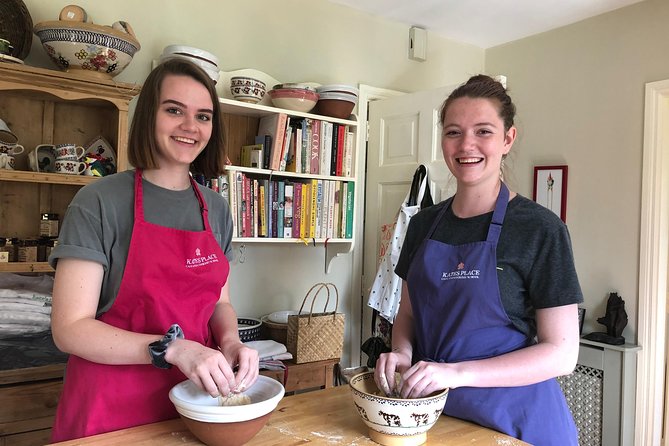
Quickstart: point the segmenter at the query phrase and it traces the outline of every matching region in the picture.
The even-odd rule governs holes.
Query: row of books
[[[347,125],[309,118],[292,117],[284,113],[277,113],[260,118],[258,132],[254,143],[241,147],[241,166],[252,167],[305,174],[352,177],[354,135]]]
[[[227,178],[212,179],[210,187],[228,198],[234,224],[233,237],[249,237],[314,239],[352,238],[355,182],[318,179],[302,179],[270,178],[229,170]],[[223,189],[227,183],[227,195]]]

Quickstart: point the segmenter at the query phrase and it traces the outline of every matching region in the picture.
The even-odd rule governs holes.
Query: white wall
[[[241,0],[237,1],[175,0],[117,0],[113,2],[80,0],[75,3],[83,7],[96,24],[109,25],[118,20],[127,21],[133,28],[142,46],[127,69],[116,78],[120,81],[141,83],[149,72],[152,60],[158,58],[166,44],[182,44],[201,48],[217,55],[220,69],[227,71],[245,68],[258,69],[283,82],[304,82],[362,84],[403,91],[416,91],[460,82],[483,69],[484,51],[478,48],[429,36],[427,63],[407,59],[408,26],[381,20],[323,0]],[[353,297],[350,289],[353,277],[362,271],[352,271],[352,254],[334,259],[330,274],[325,274],[324,247],[247,245],[245,263],[240,263],[238,258],[232,268],[231,288],[233,302],[240,315],[257,317],[272,311],[298,308],[307,290],[317,281],[335,282],[342,296],[341,308],[350,308]],[[57,19],[60,9],[71,2],[47,0],[24,0],[35,23]],[[54,68],[35,36],[32,51],[25,61],[30,65]],[[350,359],[345,351],[343,365],[356,364],[357,358]],[[363,249],[360,242],[356,249]]]
[[[625,301],[630,323],[623,333],[628,342],[636,342],[637,332],[638,272],[645,83],[669,78],[669,43],[665,26],[669,21],[669,2],[662,0],[647,0],[640,3],[562,28],[498,47],[486,51],[486,71],[505,73],[518,109],[520,137],[516,144],[514,166],[519,192],[531,195],[533,165],[564,164],[569,165],[567,221],[572,238],[579,275],[585,296],[587,312],[585,332],[606,330],[595,319],[604,315],[609,292],[618,292]]]

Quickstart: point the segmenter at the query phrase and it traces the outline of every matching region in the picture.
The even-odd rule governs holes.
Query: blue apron
[[[498,356],[533,344],[535,342],[513,326],[502,305],[496,269],[496,249],[507,207],[509,191],[502,182],[486,241],[454,246],[430,239],[452,201],[446,204],[418,249],[408,271],[407,282],[413,311],[415,338],[414,361],[457,362]],[[481,388],[463,387],[450,390],[444,411],[447,415],[469,420],[538,446],[563,446],[578,445],[577,430],[558,381],[552,379],[529,386]]]

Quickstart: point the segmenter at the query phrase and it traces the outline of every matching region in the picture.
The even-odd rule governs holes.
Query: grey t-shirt
[[[105,268],[97,316],[101,315],[111,307],[120,287],[127,257],[134,223],[134,169],[102,178],[80,189],[68,207],[59,236],[59,244],[52,252],[49,258],[50,265],[55,268],[59,258],[75,258],[89,260],[99,263]],[[180,191],[173,191],[159,187],[142,179],[145,219],[151,223],[180,230],[203,231],[204,227],[198,200],[192,188]],[[227,201],[211,189],[198,185],[208,207],[210,226],[215,237],[228,259],[232,259],[231,239],[233,230],[231,216]]]
[[[504,309],[516,328],[530,337],[536,336],[535,310],[584,302],[575,268],[570,238],[566,225],[551,211],[522,196],[518,195],[509,201],[497,248],[498,283]],[[453,245],[458,245],[485,240],[493,212],[469,218],[457,218],[449,207],[433,234],[432,239]],[[429,231],[434,220],[449,200],[422,210],[411,219],[395,272],[401,278],[406,279],[410,264],[416,250]]]

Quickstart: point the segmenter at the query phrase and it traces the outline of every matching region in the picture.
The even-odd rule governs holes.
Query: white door
[[[368,296],[376,274],[381,245],[382,226],[393,223],[402,202],[409,190],[415,170],[421,163],[428,168],[432,195],[436,203],[449,196],[455,190],[455,181],[448,181],[451,176],[443,159],[440,146],[440,136],[439,113],[442,102],[457,85],[370,102],[368,108],[369,134],[367,148],[367,168],[365,185],[364,251],[363,266],[363,296],[362,341],[366,340],[371,334],[371,310],[367,305]]]

